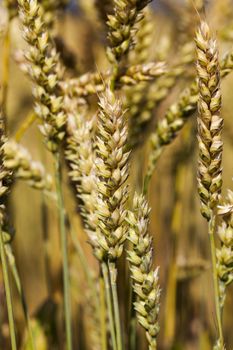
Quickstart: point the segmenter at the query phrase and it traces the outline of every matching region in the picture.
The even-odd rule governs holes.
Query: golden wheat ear
[[[222,185],[222,166],[221,168],[223,144],[221,137],[223,125],[223,119],[220,115],[221,103],[220,78],[220,71],[218,59],[218,53],[216,41],[212,39],[208,25],[204,22],[202,22],[196,36],[197,56],[197,71],[199,92],[198,111],[198,120],[197,118],[198,130],[199,158],[198,169],[198,190],[201,201],[202,211],[203,216],[210,220],[211,212],[217,204]]]
[[[114,260],[121,256],[123,248],[123,244],[126,238],[126,229],[124,220],[126,212],[125,207],[128,195],[128,188],[126,182],[128,178],[129,170],[129,152],[125,151],[128,133],[125,118],[125,114],[123,110],[121,101],[107,88],[106,92],[100,96],[99,105],[100,106],[97,125],[97,132],[95,144],[96,150],[96,158],[95,162],[97,182],[98,200],[96,204],[96,211],[99,217],[99,225],[98,229],[99,239],[98,238],[99,245],[109,260]]]
[[[33,92],[36,100],[35,111],[38,116],[42,120],[41,131],[45,137],[47,145],[50,151],[57,152],[59,146],[65,135],[66,125],[66,113],[64,109],[64,97],[60,86],[60,82],[64,73],[59,61],[59,57],[43,18],[43,12],[42,7],[38,4],[37,0],[19,0],[19,14],[23,27],[23,36],[25,40],[29,45],[28,49],[25,53],[29,66],[28,72],[35,85]]]
[[[199,92],[197,125],[198,133],[197,137],[198,139],[199,152],[197,178],[198,184],[198,191],[201,203],[201,212],[208,222],[208,230],[210,241],[212,265],[212,274],[214,289],[215,307],[218,329],[218,336],[215,349],[224,349],[224,344],[221,311],[221,295],[218,277],[215,240],[217,215],[216,217],[217,206],[219,203],[222,186],[222,155],[223,147],[222,136],[223,120],[220,115],[221,103],[220,78],[220,69],[219,65],[217,44],[211,35],[209,27],[206,22],[202,21],[196,34],[197,68],[197,75]]]

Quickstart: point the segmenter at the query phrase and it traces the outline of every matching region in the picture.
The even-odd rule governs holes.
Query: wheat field
[[[233,350],[233,344],[233,179],[233,74],[233,0],[0,0],[0,350]]]

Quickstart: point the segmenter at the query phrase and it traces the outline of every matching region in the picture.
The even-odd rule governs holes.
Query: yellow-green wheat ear
[[[121,60],[123,56],[127,54],[129,50],[134,43],[135,33],[135,24],[143,18],[142,10],[144,9],[151,0],[113,0],[113,14],[108,15],[108,19],[107,24],[109,28],[108,38],[109,42],[109,46],[107,50],[107,54],[108,58],[111,63],[115,63]]]
[[[159,326],[158,319],[160,304],[160,290],[158,278],[158,268],[153,269],[152,265],[153,259],[152,237],[150,237],[148,230],[150,209],[144,196],[135,194],[133,201],[133,206],[132,211],[129,211],[126,219],[129,225],[128,238],[129,241],[132,245],[132,249],[128,249],[127,256],[130,266],[133,289],[137,297],[134,307],[136,311],[138,321],[146,331],[146,336],[148,341],[149,349],[152,350],[157,350],[157,336],[159,332]]]

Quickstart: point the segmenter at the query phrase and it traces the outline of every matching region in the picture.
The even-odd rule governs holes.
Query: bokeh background
[[[160,272],[162,292],[160,322],[159,349],[188,350],[210,350],[216,331],[216,321],[214,317],[213,292],[210,267],[210,253],[206,221],[200,216],[196,177],[197,152],[196,131],[196,115],[194,114],[181,133],[172,144],[168,146],[159,161],[150,188],[149,202],[152,208],[150,230],[154,238],[155,254],[155,265],[160,265]],[[61,260],[57,219],[57,212],[53,202],[42,193],[32,189],[22,182],[15,182],[9,201],[8,208],[15,232],[13,247],[27,303],[33,320],[38,343],[38,350],[64,349],[62,323],[62,295]],[[108,66],[105,55],[106,37],[98,22],[92,0],[73,1],[62,8],[57,14],[56,25],[53,30],[62,51],[65,42],[64,54],[69,76],[77,76],[89,71],[103,70]],[[45,148],[36,120],[24,133],[19,135],[18,131],[33,110],[33,100],[31,90],[31,84],[19,67],[16,57],[17,50],[25,47],[18,20],[16,16],[10,23],[10,56],[7,104],[8,133],[10,137],[17,138],[30,152],[35,160],[39,160],[45,165],[47,172],[53,174],[53,160]],[[170,63],[179,58],[179,51],[185,40],[192,42],[199,17],[194,5],[195,1],[156,0],[151,7],[151,19],[153,26],[153,39],[148,60],[164,60]],[[70,272],[72,287],[72,302],[73,326],[75,337],[75,349],[95,349],[90,343],[89,330],[91,311],[87,304],[90,295],[82,265],[71,239],[69,239],[70,259]],[[229,0],[211,0],[206,2],[205,15],[218,39],[221,56],[233,49],[233,3]],[[232,187],[233,165],[233,77],[231,73],[222,83],[223,103],[222,114],[224,118],[223,192]],[[91,268],[97,272],[98,268],[93,257],[78,214],[76,200],[67,176],[67,170],[64,165],[64,182],[65,202],[74,230]],[[195,58],[178,80],[165,99],[153,112],[153,119],[148,132],[150,132],[183,88],[189,85],[195,75]],[[146,141],[134,150],[131,171],[132,190],[140,187],[149,147]],[[9,336],[2,278],[0,274],[0,350],[10,350]],[[233,290],[230,286],[227,296],[224,318],[224,331],[228,350],[233,347]],[[12,281],[14,296],[14,305],[18,336],[20,340],[22,349],[28,349],[25,343],[25,324],[20,299]],[[3,32],[0,41],[0,50],[1,82],[3,78],[4,56],[4,31],[7,24],[7,13],[0,1],[0,25]],[[122,316],[124,313],[124,303],[127,296],[127,287],[123,271],[119,278],[119,289],[122,302]],[[96,99],[92,99],[93,112],[96,108]],[[138,349],[144,349],[145,343],[138,344]]]

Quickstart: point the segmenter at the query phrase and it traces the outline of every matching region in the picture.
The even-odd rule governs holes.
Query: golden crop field
[[[233,0],[1,0],[0,5],[0,350],[233,350],[233,343],[233,73]]]

